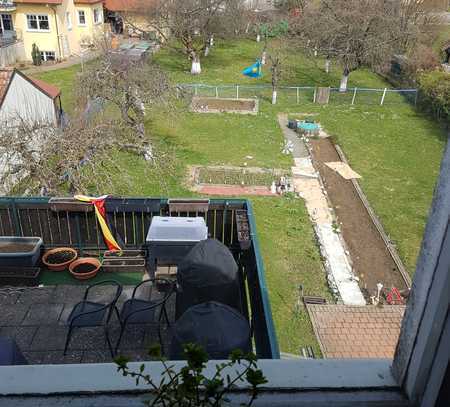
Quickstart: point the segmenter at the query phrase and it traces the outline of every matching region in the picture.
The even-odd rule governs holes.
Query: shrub
[[[32,51],[31,53],[33,64],[37,66],[42,64],[40,63],[42,63],[40,51],[38,47],[34,42],[32,45]]]
[[[438,70],[421,74],[418,78],[419,89],[421,96],[421,105],[429,104],[438,118],[449,119],[450,117],[450,74],[445,72]]]

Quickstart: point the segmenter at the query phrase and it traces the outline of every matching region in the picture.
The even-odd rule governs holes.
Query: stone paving
[[[92,363],[111,362],[112,358],[107,345],[102,327],[83,328],[74,330],[67,354],[63,356],[63,352],[67,331],[66,320],[74,305],[82,299],[86,286],[59,285],[43,287],[16,289],[0,289],[0,336],[14,338],[18,346],[30,364]],[[129,325],[122,339],[119,354],[136,361],[149,359],[146,353],[151,345],[159,342],[157,323],[146,325]],[[106,286],[101,286],[92,289],[88,298],[97,302],[106,302],[113,297],[113,288]],[[111,338],[114,347],[121,329],[116,316],[112,316],[110,326]],[[130,298],[133,286],[125,286],[118,302],[119,310],[126,299]],[[164,349],[168,350],[169,342],[169,331],[167,326],[162,323],[161,328]],[[174,321],[175,309],[173,296],[167,307],[170,321]]]
[[[365,306],[325,305],[307,304],[307,309],[323,354],[324,358],[393,358],[401,327],[405,306]]]

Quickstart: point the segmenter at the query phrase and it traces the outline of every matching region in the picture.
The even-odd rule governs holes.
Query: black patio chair
[[[74,328],[83,328],[88,327],[103,326],[106,339],[112,357],[114,357],[114,353],[109,336],[108,324],[114,310],[119,319],[119,315],[116,303],[122,292],[122,286],[114,280],[106,280],[88,286],[86,290],[82,301],[75,305],[70,314],[67,321],[69,328],[66,339],[64,351],[65,356]],[[89,292],[92,288],[101,285],[109,285],[116,286],[115,294],[110,302],[106,303],[101,303],[87,300]]]
[[[116,345],[115,350],[117,352],[124,332],[128,324],[150,324],[158,321],[158,334],[161,347],[163,348],[161,333],[161,321],[164,316],[169,327],[170,323],[167,312],[166,305],[167,301],[175,291],[175,283],[165,279],[157,278],[144,280],[134,288],[131,298],[124,302],[120,314],[121,331]],[[136,298],[137,290],[145,285],[150,285],[150,291],[147,299]],[[157,299],[152,298],[152,294],[155,287],[163,296]],[[159,307],[161,309],[156,320],[156,312]],[[165,288],[160,290],[157,286]]]

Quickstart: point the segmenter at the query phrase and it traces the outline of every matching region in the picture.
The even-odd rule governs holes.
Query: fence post
[[[219,98],[218,89],[217,85],[215,88],[215,94],[216,98]]]
[[[418,98],[418,93],[419,93],[418,89],[416,89],[415,94],[415,103],[414,101],[415,106],[417,106]]]
[[[385,98],[387,90],[387,88],[385,88],[381,99],[380,105],[383,105],[384,103]]]
[[[356,97],[357,91],[357,87],[355,87],[354,90],[354,92],[351,104],[354,105]]]
[[[239,99],[239,85],[236,85],[236,99]]]
[[[317,90],[316,86],[314,89],[313,102],[314,103],[316,103]]]
[[[299,104],[299,89],[297,86],[296,91],[297,104]]]

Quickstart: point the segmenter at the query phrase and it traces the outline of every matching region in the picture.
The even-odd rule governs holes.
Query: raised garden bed
[[[246,114],[257,114],[259,106],[258,99],[242,99],[222,98],[200,97],[197,96],[192,98],[191,111],[199,113],[220,113],[224,112]]]
[[[102,265],[102,269],[106,272],[145,272],[146,260],[146,250],[125,250],[120,252],[110,251],[105,252]]]
[[[39,281],[41,270],[39,267],[0,267],[0,286],[35,286],[39,285]]]
[[[286,176],[287,173],[279,170],[275,170],[258,168],[228,168],[206,167],[198,167],[196,173],[196,183],[201,184],[230,185],[240,185],[263,186],[270,186],[273,181],[277,181],[282,176]]]

